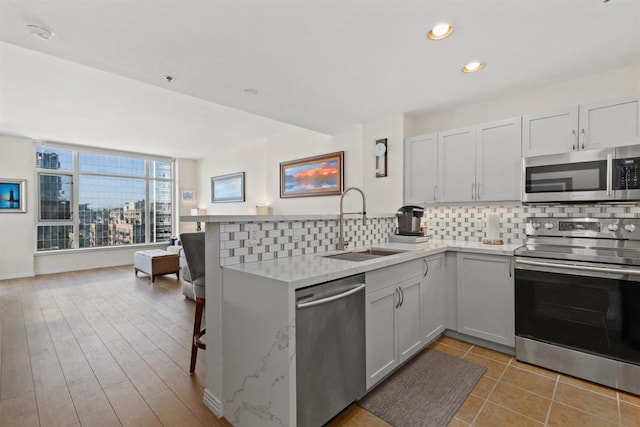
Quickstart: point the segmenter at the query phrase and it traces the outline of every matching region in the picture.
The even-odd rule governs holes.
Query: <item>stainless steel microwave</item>
[[[640,145],[583,151],[552,155],[523,158],[523,180],[522,203],[571,203],[640,201]]]

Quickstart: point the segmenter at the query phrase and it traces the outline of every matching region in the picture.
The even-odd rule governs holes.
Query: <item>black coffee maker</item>
[[[412,236],[423,236],[424,234],[421,228],[421,220],[424,215],[424,208],[417,206],[403,206],[398,210],[396,214],[398,226],[396,232],[397,235]]]

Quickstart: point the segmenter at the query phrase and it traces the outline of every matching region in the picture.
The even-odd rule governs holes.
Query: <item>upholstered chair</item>
[[[198,348],[206,349],[206,344],[201,342],[201,337],[206,333],[206,329],[201,330],[202,318],[205,302],[205,233],[199,232],[195,233],[185,233],[180,235],[184,253],[191,277],[191,282],[193,286],[193,292],[196,303],[193,333],[190,372],[193,373],[195,369]]]

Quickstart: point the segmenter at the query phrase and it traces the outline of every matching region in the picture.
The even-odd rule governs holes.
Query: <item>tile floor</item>
[[[442,336],[429,348],[485,366],[487,370],[449,424],[450,427],[477,426],[592,426],[597,427],[620,426],[640,426],[640,397],[516,361],[512,356]],[[390,425],[355,405],[346,410],[331,423],[331,427],[373,427]]]

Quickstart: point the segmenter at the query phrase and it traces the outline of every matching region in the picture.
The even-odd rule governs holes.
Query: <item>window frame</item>
[[[175,205],[176,201],[175,190],[176,186],[175,167],[175,159],[138,153],[72,145],[34,141],[34,168],[38,177],[37,192],[37,203],[38,203],[35,232],[36,236],[34,251],[39,254],[46,253],[61,253],[69,251],[81,251],[104,250],[163,244],[170,241],[151,242],[151,237],[155,234],[151,229],[151,193],[151,181],[169,182],[171,186],[170,193],[170,221],[171,231],[175,230],[176,224]],[[80,176],[112,177],[117,178],[140,179],[145,181],[145,207],[144,211],[145,219],[144,243],[137,243],[122,245],[88,247],[80,248],[80,207],[79,186]],[[71,176],[71,220],[47,220],[41,219],[41,203],[40,180],[41,175]],[[116,174],[110,174],[98,172],[79,172],[79,152],[103,155],[138,159],[144,161],[145,172],[143,176]],[[38,250],[38,226],[56,226],[58,225],[65,226],[72,225],[74,236],[71,249]],[[72,151],[73,165],[73,171],[53,169],[38,168],[36,162],[36,155],[38,147],[44,147]],[[153,162],[169,163],[171,170],[170,178],[152,177],[152,168]]]

